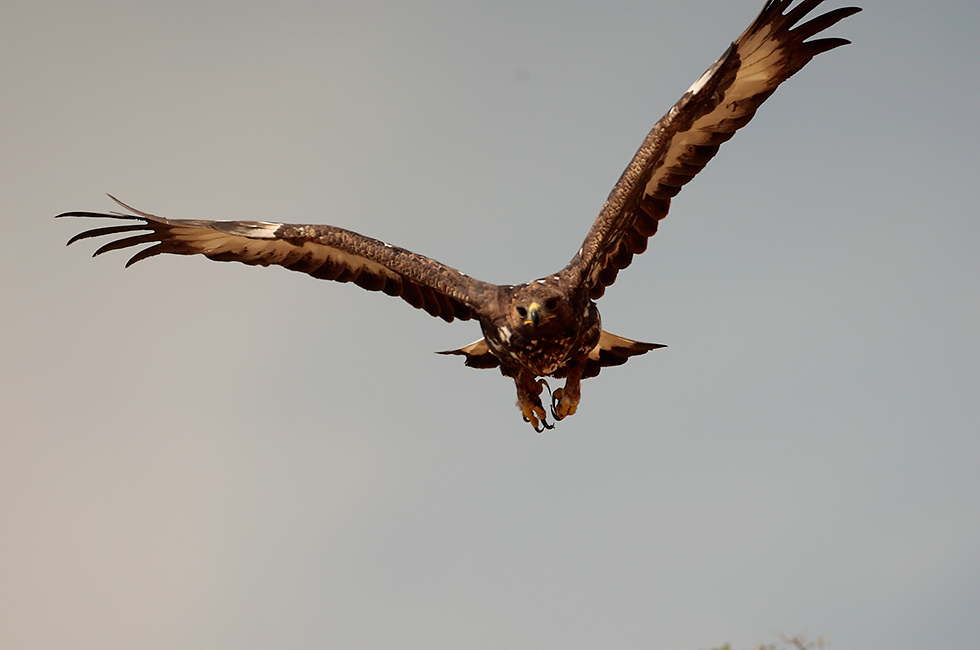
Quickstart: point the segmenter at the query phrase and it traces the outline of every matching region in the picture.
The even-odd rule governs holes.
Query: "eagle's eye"
[[[523,307],[517,307],[517,312],[521,318],[526,318],[527,316],[527,310]]]
[[[557,300],[555,299],[549,299],[549,300],[545,302],[545,308],[549,311],[553,311],[557,306]]]

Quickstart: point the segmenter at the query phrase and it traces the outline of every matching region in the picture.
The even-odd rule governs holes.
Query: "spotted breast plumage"
[[[368,290],[385,292],[446,321],[477,319],[484,337],[466,346],[441,353],[464,356],[467,367],[497,368],[515,381],[521,414],[537,431],[554,427],[540,399],[548,376],[566,381],[551,394],[550,415],[557,422],[577,411],[582,380],[663,345],[628,340],[603,330],[596,302],[636,254],[642,253],[668,211],[672,198],[699,172],[734,133],[750,121],[759,106],[786,80],[819,54],[849,43],[844,38],[811,38],[861,9],[841,7],[802,22],[823,0],[768,0],[758,17],[651,130],[609,196],[577,254],[561,271],[522,285],[502,286],[476,280],[432,259],[339,227],[246,221],[170,220],[120,204],[127,213],[67,212],[58,217],[96,217],[120,220],[124,223],[86,230],[68,242],[100,236],[122,236],[103,245],[95,254],[146,244],[132,256],[126,266],[157,254],[203,255],[211,259],[264,266],[276,265],[337,282],[351,282]]]

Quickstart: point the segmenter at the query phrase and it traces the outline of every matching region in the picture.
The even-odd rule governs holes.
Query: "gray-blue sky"
[[[599,303],[607,330],[671,346],[585,382],[580,412],[543,437],[520,421],[510,380],[431,353],[476,339],[473,323],[447,325],[386,297],[281,271],[161,257],[124,271],[120,254],[90,260],[91,244],[62,247],[82,224],[49,218],[64,209],[110,209],[104,191],[163,216],[307,221],[340,224],[429,255],[488,281],[517,283],[564,266],[648,128],[753,18],[762,0],[614,2],[10,3],[9,4],[0,10],[3,93],[0,282],[4,299],[0,383],[0,646],[13,648],[520,647],[748,647],[783,631],[826,635],[836,648],[969,647],[980,607],[980,398],[980,270],[976,156],[980,4],[866,0],[863,12],[832,29],[855,44],[822,56],[782,88],[676,201],[654,242]]]

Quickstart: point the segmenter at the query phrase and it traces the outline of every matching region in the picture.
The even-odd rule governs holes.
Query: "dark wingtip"
[[[57,215],[53,218],[74,217],[83,217],[98,218],[107,216],[103,213],[83,211],[69,211]]]
[[[851,44],[850,40],[843,38],[832,37],[810,41],[806,41],[803,45],[809,55],[814,56],[818,55],[836,48]]]
[[[109,235],[147,230],[147,227],[142,223],[137,225],[123,225],[98,228],[87,230],[77,234],[70,239],[66,245],[70,245],[75,242],[84,239],[94,238]],[[105,215],[96,214],[92,216],[100,217]]]
[[[92,212],[86,211],[67,211],[54,216],[54,218],[73,217],[96,217],[101,216],[101,213]]]
[[[70,238],[66,244],[67,247],[74,243],[82,239],[85,239],[87,234],[86,232],[82,232]],[[63,214],[58,216],[64,216]]]
[[[122,207],[135,213],[139,215],[139,211],[126,204],[108,192],[106,195],[113,201]]]

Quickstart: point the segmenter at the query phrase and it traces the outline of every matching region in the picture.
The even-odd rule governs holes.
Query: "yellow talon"
[[[524,421],[530,423],[537,433],[541,433],[546,429],[553,429],[554,425],[547,421],[547,413],[542,405],[539,397],[542,390],[546,388],[551,392],[546,379],[532,379],[526,384],[518,383],[518,400],[517,405],[521,412]]]
[[[532,425],[536,432],[541,433],[546,429],[552,429],[554,425],[548,423],[546,419],[547,415],[543,408],[531,405],[525,406],[518,404],[521,409],[523,419]]]
[[[577,402],[562,399],[564,391],[561,387],[555,390],[553,394],[552,409],[553,417],[557,420],[561,420],[575,413],[577,409]]]

